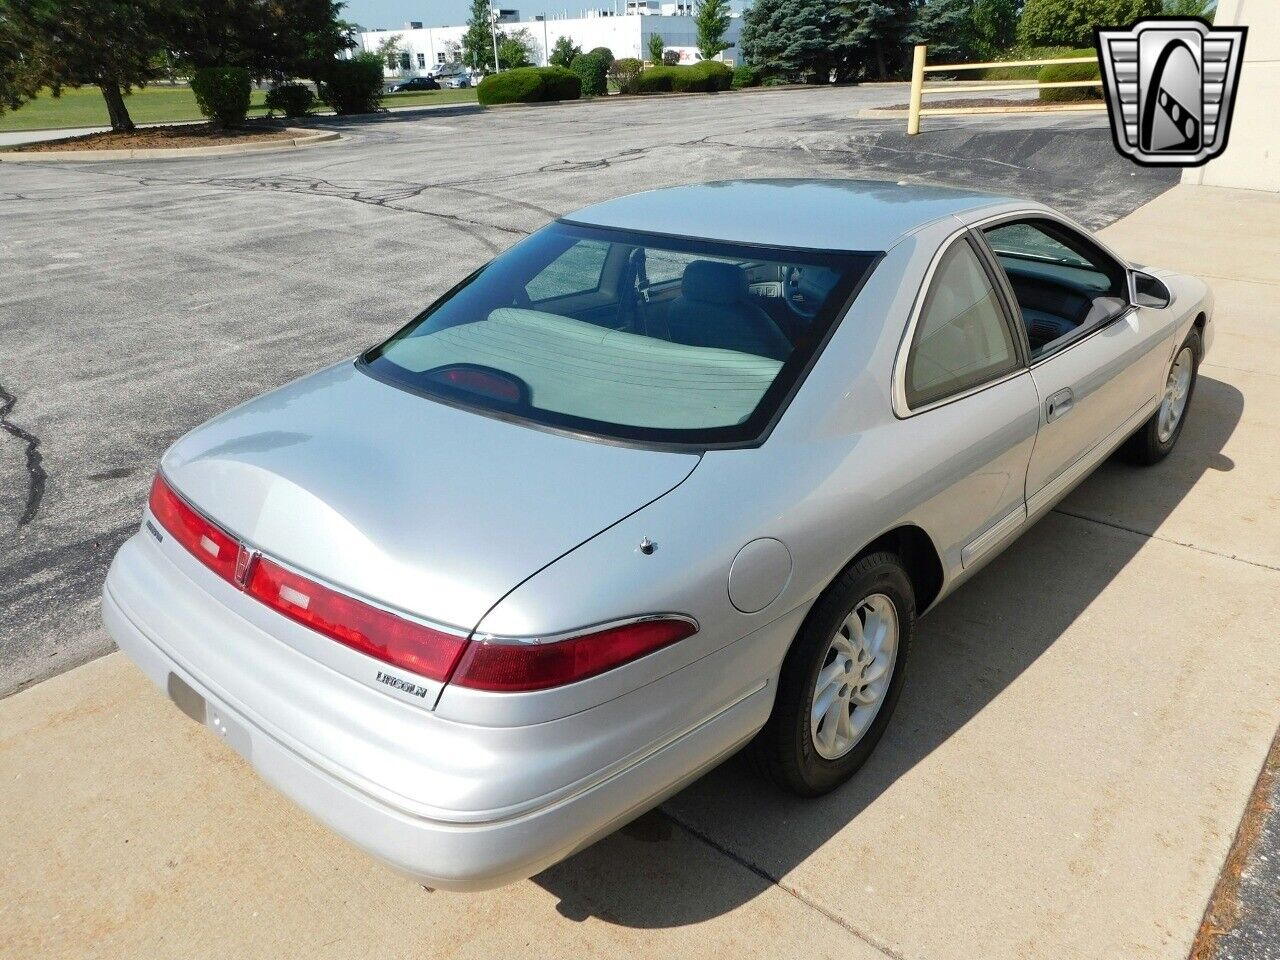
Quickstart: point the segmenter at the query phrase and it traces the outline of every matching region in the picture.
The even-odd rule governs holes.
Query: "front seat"
[[[768,314],[749,300],[746,273],[735,264],[706,260],[688,262],[683,273],[681,296],[670,304],[667,317],[670,339],[674,342],[692,346],[725,349],[785,361],[792,351],[791,344]]]

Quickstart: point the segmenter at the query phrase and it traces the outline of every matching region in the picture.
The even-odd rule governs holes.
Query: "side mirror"
[[[1158,278],[1138,270],[1130,270],[1131,299],[1134,305],[1161,309],[1169,306],[1172,301],[1172,297],[1170,291]]]

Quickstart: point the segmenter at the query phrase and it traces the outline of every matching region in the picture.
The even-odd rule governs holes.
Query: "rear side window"
[[[969,243],[962,239],[948,247],[935,272],[916,329],[906,368],[906,395],[910,407],[922,406],[973,388],[1011,372],[1019,363],[1013,337],[989,277]]]

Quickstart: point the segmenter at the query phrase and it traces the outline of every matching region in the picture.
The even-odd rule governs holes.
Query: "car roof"
[[[1011,198],[946,187],[870,180],[835,179],[760,179],[727,181],[652,190],[599,203],[567,215],[563,220],[589,225],[770,246],[833,250],[884,251],[903,237],[936,220],[1011,204]]]

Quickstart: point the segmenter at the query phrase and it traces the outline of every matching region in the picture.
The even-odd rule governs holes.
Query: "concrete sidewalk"
[[[1280,195],[1179,186],[1105,231],[1108,242],[1133,259],[1201,273],[1216,288],[1218,332],[1181,443],[1170,460],[1148,471],[1110,463],[923,624],[903,702],[873,760],[853,783],[820,801],[802,802],[776,793],[733,760],[640,821],[531,881],[483,896],[430,893],[374,864],[275,794],[213,736],[180,715],[116,653],[0,702],[0,957],[671,957],[1012,958],[1186,958],[1280,717],[1280,245]]]

